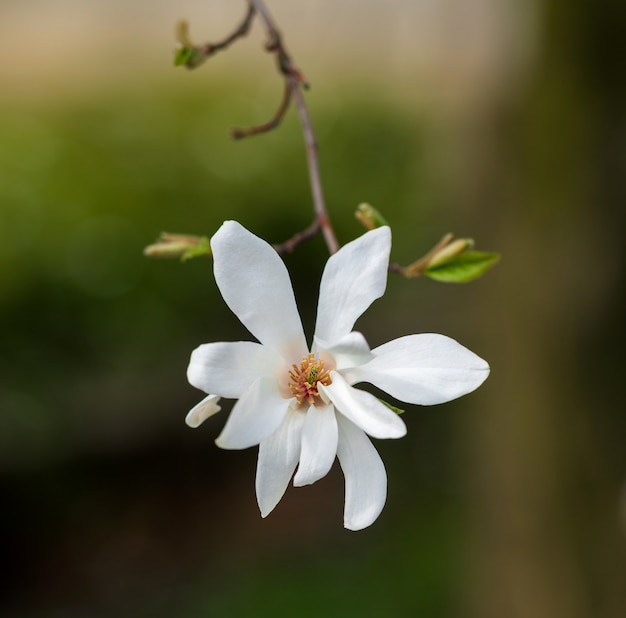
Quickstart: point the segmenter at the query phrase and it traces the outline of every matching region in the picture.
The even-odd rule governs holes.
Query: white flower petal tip
[[[213,256],[215,280],[225,302],[242,323],[264,346],[277,352],[285,359],[303,356],[308,350],[289,275],[284,262],[270,245],[234,221],[226,221],[210,240]]]
[[[378,518],[386,502],[387,488],[387,477],[384,465],[378,453],[363,431],[348,420],[338,415],[339,435],[337,456],[344,474],[346,487],[345,491],[344,528],[354,531],[361,530],[368,527]]]
[[[220,397],[216,395],[209,395],[191,409],[186,416],[185,423],[192,428],[197,428],[207,419],[221,410],[221,406],[218,403]]]
[[[262,518],[267,517],[274,509],[284,494],[292,477],[300,456],[302,428],[305,416],[299,411],[290,410],[276,432],[266,440],[260,444],[258,456],[256,480],[255,485],[258,504]]]
[[[346,371],[344,376],[350,383],[363,382],[371,383],[400,401],[420,405],[433,405],[447,402],[474,391],[485,381],[489,374],[489,365],[481,358],[451,338],[437,334],[419,334],[398,338],[380,346],[372,351],[376,357],[366,364]]]
[[[329,342],[336,342],[351,332],[355,322],[374,301],[383,295],[386,287],[391,243],[391,233],[389,227],[385,226],[368,232],[355,240],[345,245],[336,253],[330,257],[325,267],[321,280],[315,334],[319,339]]]

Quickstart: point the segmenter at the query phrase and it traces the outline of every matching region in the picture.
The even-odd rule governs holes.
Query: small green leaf
[[[391,405],[391,404],[379,398],[379,401],[391,410],[399,415],[404,413],[406,411]]]
[[[422,274],[435,280],[443,282],[462,283],[471,281],[481,276],[488,270],[497,263],[500,257],[499,253],[492,253],[468,251],[455,256],[450,260],[425,269]]]
[[[191,61],[196,57],[197,53],[195,49],[191,47],[185,46],[179,46],[175,51],[174,61],[174,65],[177,66],[185,65]]]
[[[199,257],[207,256],[211,256],[212,254],[210,246],[209,239],[203,236],[197,245],[192,246],[185,251],[181,256],[181,262],[185,262],[192,259]]]

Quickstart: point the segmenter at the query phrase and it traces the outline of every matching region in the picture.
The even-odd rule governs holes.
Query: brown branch
[[[302,92],[297,84],[292,84],[292,89],[302,126],[307,152],[307,161],[309,169],[309,175],[315,213],[325,239],[328,249],[331,254],[335,253],[339,250],[339,245],[327,214],[320,175],[318,155],[318,145],[313,130],[308,112]],[[292,83],[294,78],[289,78]]]
[[[263,124],[245,128],[234,128],[230,130],[231,136],[235,139],[239,139],[268,132],[278,126],[284,117],[288,109],[292,96],[292,90],[289,84],[286,81],[285,85],[283,98],[277,111],[271,120]]]
[[[427,253],[421,258],[409,265],[404,267],[396,263],[389,263],[389,271],[393,273],[401,275],[408,278],[413,278],[421,276],[424,270],[429,264],[435,255],[439,253],[444,248],[449,245],[453,237],[453,236],[450,232],[442,237],[440,241]]]
[[[319,221],[316,218],[311,225],[301,232],[298,233],[283,243],[273,245],[274,249],[280,254],[291,253],[300,244],[305,241],[309,240],[319,233],[320,227]]]
[[[249,3],[247,12],[243,20],[234,32],[221,41],[214,43],[206,43],[202,45],[194,45],[190,40],[188,34],[188,25],[186,21],[181,21],[178,26],[178,37],[180,45],[192,51],[191,57],[184,63],[186,67],[190,69],[195,68],[200,65],[209,57],[219,51],[227,48],[238,39],[247,35],[256,12],[255,6]]]
[[[399,274],[405,276],[405,268],[400,265],[396,263],[389,263],[388,270],[393,273],[395,274]]]
[[[244,19],[238,28],[230,35],[220,42],[212,44],[206,44],[200,48],[208,56],[228,47],[229,46],[238,39],[247,35],[256,11],[253,5],[250,4]]]
[[[340,248],[327,213],[321,182],[318,157],[318,148],[307,107],[300,87],[308,88],[308,84],[301,73],[295,66],[285,48],[280,33],[262,0],[248,0],[264,23],[269,37],[266,46],[267,51],[276,52],[279,69],[285,76],[287,85],[291,91],[299,114],[305,140],[310,181],[315,215],[330,253],[334,253]]]
[[[292,99],[295,101],[304,136],[313,204],[317,224],[311,226],[282,245],[286,247],[285,251],[291,250],[300,242],[321,230],[330,254],[336,253],[339,245],[327,213],[321,182],[318,157],[318,148],[302,89],[308,89],[309,85],[301,72],[294,64],[283,43],[281,34],[262,0],[248,0],[248,10],[244,20],[234,33],[219,43],[195,46],[188,40],[186,22],[181,22],[179,29],[179,40],[182,46],[182,51],[190,52],[192,56],[180,61],[190,68],[194,68],[215,52],[226,47],[247,33],[253,18],[257,13],[264,24],[268,37],[265,48],[268,52],[275,54],[279,71],[285,78],[285,88],[283,98],[277,111],[270,121],[263,124],[247,128],[236,128],[231,130],[232,137],[238,139],[267,132],[277,127],[285,116]]]

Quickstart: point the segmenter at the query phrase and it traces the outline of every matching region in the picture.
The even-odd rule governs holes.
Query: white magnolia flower
[[[238,399],[216,443],[224,449],[243,449],[259,444],[256,484],[257,497],[262,517],[267,516],[281,499],[293,475],[295,487],[311,484],[327,474],[337,456],[344,474],[346,486],[344,526],[352,531],[367,527],[378,517],[386,501],[387,479],[383,463],[369,438],[400,438],[407,432],[403,420],[373,395],[352,386],[363,381],[374,385],[397,399],[412,404],[430,405],[446,402],[475,390],[486,378],[490,369],[485,361],[450,338],[435,334],[407,335],[371,350],[361,333],[352,330],[356,319],[385,291],[392,234],[387,226],[378,228],[349,243],[329,258],[322,276],[315,333],[310,351],[307,345],[286,266],[272,247],[235,222],[226,221],[211,240],[215,279],[225,302],[259,342],[223,342],[201,345],[192,354],[188,370],[189,383],[210,395],[188,413],[187,423],[194,427],[219,410],[218,397]]]

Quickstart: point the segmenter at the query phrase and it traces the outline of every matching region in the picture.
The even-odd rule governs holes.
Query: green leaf
[[[471,281],[481,276],[488,270],[496,264],[500,257],[499,253],[492,253],[468,251],[455,256],[450,260],[425,269],[422,274],[435,280],[443,282],[462,283]]]
[[[380,402],[397,414],[402,414],[406,411],[391,405],[385,401],[379,398],[378,398]]]
[[[201,237],[200,242],[196,245],[189,248],[181,255],[181,262],[185,262],[192,259],[199,257],[207,256],[211,256],[212,254],[208,237]]]
[[[177,66],[185,65],[194,59],[197,53],[195,49],[191,47],[185,46],[181,46],[176,49],[174,59],[174,65]]]

